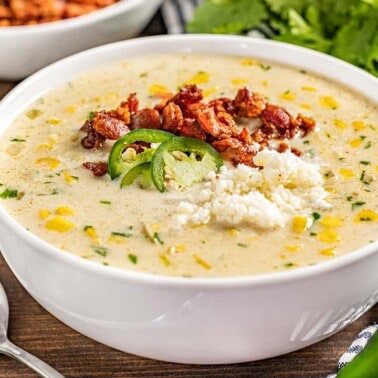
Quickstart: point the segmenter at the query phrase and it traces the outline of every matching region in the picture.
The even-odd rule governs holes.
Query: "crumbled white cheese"
[[[323,180],[319,166],[305,161],[290,152],[281,153],[267,149],[258,153],[254,158],[254,162],[263,169],[252,168],[241,164],[235,169],[224,166],[220,169],[219,173],[211,172],[203,184],[203,188],[196,197],[188,201],[181,201],[178,206],[176,219],[178,224],[183,225],[188,224],[193,225],[204,224],[212,220],[223,225],[232,227],[242,224],[248,224],[266,229],[278,227],[282,227],[295,215],[301,214],[310,218],[310,214],[316,209],[330,208],[330,204],[326,200],[327,193],[322,186]]]

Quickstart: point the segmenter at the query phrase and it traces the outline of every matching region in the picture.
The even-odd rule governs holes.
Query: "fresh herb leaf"
[[[321,217],[321,215],[319,213],[315,212],[314,213],[313,211],[312,216],[314,220],[315,221],[319,220]]]
[[[163,245],[164,243],[164,242],[161,238],[159,234],[156,232],[154,232],[152,236],[152,239],[157,243]]]
[[[128,254],[128,257],[130,261],[134,264],[137,264],[137,260],[138,260],[136,255],[130,254]]]
[[[366,202],[362,201],[357,201],[353,203],[352,204],[352,210],[353,210],[358,207],[362,206],[366,204]]]
[[[106,257],[108,252],[108,251],[105,247],[101,247],[95,246],[97,247],[93,247],[93,250],[98,254],[103,257]]]
[[[0,194],[0,198],[5,199],[12,198],[16,198],[18,195],[18,191],[13,189],[7,188]]]

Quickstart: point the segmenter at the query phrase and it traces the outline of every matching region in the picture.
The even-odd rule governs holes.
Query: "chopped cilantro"
[[[364,149],[368,149],[372,146],[372,142],[370,140],[369,143],[368,141],[364,147]]]
[[[333,55],[365,69],[378,77],[378,46],[377,29],[378,9],[376,0],[345,0],[341,1],[327,0],[204,0],[196,10],[193,18],[187,25],[187,31],[193,33],[247,34],[251,29],[257,29],[270,38],[307,47]]]
[[[111,203],[111,201],[105,200],[100,200],[100,203],[103,204],[110,205]]]
[[[0,198],[5,199],[12,198],[16,198],[18,195],[18,191],[14,189],[7,188],[0,194]]]
[[[134,264],[136,264],[138,259],[136,255],[130,254],[128,254],[128,257],[130,261]]]
[[[242,243],[237,243],[237,246],[244,248],[248,248],[248,244]]]
[[[124,237],[128,238],[132,236],[132,233],[115,232],[111,232],[112,237],[113,236]]]
[[[366,204],[366,202],[362,201],[357,201],[353,203],[352,204],[352,210],[353,210],[358,207],[362,206]]]
[[[159,234],[156,232],[154,232],[152,236],[152,239],[156,242],[162,245],[164,244],[164,242],[161,238]]]
[[[93,247],[94,251],[98,254],[103,257],[106,257],[107,255],[108,250],[104,247],[100,247],[97,246]]]

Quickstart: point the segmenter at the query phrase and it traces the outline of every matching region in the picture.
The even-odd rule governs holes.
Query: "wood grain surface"
[[[122,378],[133,377],[233,377],[252,377],[256,378],[271,377],[305,378],[312,377],[324,377],[328,374],[336,371],[337,361],[361,329],[373,323],[378,321],[378,305],[339,333],[315,345],[287,355],[262,361],[241,364],[200,366],[175,364],[156,361],[139,357],[114,350],[89,339],[79,334],[63,324],[46,311],[28,295],[11,272],[0,255],[0,279],[8,294],[10,309],[9,338],[16,344],[34,354],[54,367],[67,377],[77,378],[108,377]],[[13,378],[26,378],[37,377],[34,373],[19,363],[5,356],[0,355],[0,377]],[[163,33],[164,29],[159,13],[142,34],[145,35]],[[16,84],[0,82],[0,99]]]

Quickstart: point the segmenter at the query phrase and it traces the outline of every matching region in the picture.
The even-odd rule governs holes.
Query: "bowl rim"
[[[102,20],[105,20],[114,16],[115,15],[130,11],[146,2],[148,0],[120,0],[115,3],[104,7],[97,10],[80,16],[64,19],[44,23],[29,25],[6,26],[0,27],[0,37],[10,37],[15,34],[28,34],[28,35],[47,32],[55,32],[57,31],[74,29],[77,27],[84,27]]]
[[[111,266],[105,266],[97,262],[87,260],[71,253],[60,249],[27,230],[19,223],[0,205],[0,222],[5,222],[7,226],[33,248],[49,257],[73,266],[77,269],[103,275],[118,280],[145,284],[152,283],[156,285],[184,287],[196,287],[220,289],[232,289],[238,287],[256,287],[268,285],[279,285],[285,282],[302,280],[322,275],[345,268],[378,252],[378,240],[345,255],[310,266],[299,267],[295,269],[255,275],[243,276],[215,277],[190,277],[168,276],[129,270]],[[197,43],[205,43],[218,42],[245,46],[250,49],[258,47],[268,48],[295,54],[315,59],[322,64],[315,69],[304,67],[310,72],[317,74],[323,65],[334,65],[332,72],[345,71],[352,76],[355,86],[361,80],[369,84],[371,89],[378,93],[378,79],[362,70],[338,59],[316,51],[286,43],[240,36],[192,35],[162,35],[140,38],[108,44],[77,53],[47,66],[23,81],[8,93],[0,102],[0,116],[4,109],[26,90],[32,89],[39,80],[47,78],[61,67],[74,64],[85,58],[106,52],[143,45],[160,43],[161,44],[175,42],[186,46]],[[14,112],[13,118],[0,132],[0,136],[10,125],[13,120],[19,113]],[[323,72],[322,75],[338,82],[331,74]],[[77,76],[81,74],[76,71],[70,76]],[[116,57],[110,60],[116,61],[120,58],[115,53]],[[46,84],[45,92],[52,89]],[[145,57],[152,54],[147,50]],[[7,261],[7,255],[3,252],[4,257]],[[211,52],[215,55],[222,52]],[[237,56],[236,53],[226,55]],[[34,95],[33,102],[38,98]],[[283,62],[289,66],[294,65]],[[144,54],[136,54],[140,57]],[[344,81],[344,87],[348,84]],[[374,94],[368,97],[374,98]],[[104,64],[95,65],[99,67]],[[0,239],[0,250],[2,244]]]

